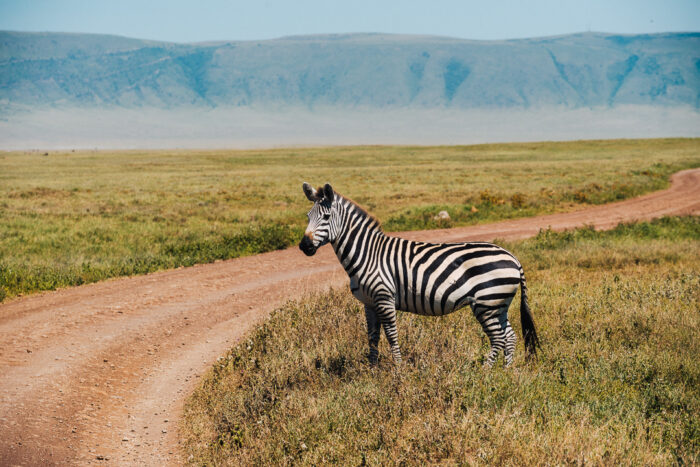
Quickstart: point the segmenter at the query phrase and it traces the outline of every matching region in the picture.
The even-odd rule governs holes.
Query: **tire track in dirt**
[[[244,258],[114,280],[30,296],[0,306],[0,465],[63,465],[67,464],[164,465],[181,463],[177,430],[184,399],[196,385],[199,376],[225,351],[284,302],[332,286],[344,286],[348,280],[329,247],[324,247],[312,258],[307,258],[295,248]],[[401,237],[427,241],[463,241],[524,238],[535,235],[542,227],[560,231],[588,224],[603,230],[624,221],[640,220],[675,214],[700,214],[700,168],[674,174],[671,188],[634,199],[578,211],[437,231],[402,232]]]

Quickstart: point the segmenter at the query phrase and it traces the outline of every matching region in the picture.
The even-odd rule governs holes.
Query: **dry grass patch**
[[[344,464],[357,465],[449,463],[522,465],[575,463],[653,465],[700,462],[700,373],[698,333],[700,329],[700,219],[690,217],[621,226],[610,232],[599,233],[586,229],[565,233],[545,232],[533,239],[506,245],[524,262],[530,288],[531,304],[543,346],[538,362],[525,363],[519,346],[513,368],[485,371],[481,366],[489,344],[468,309],[440,319],[401,314],[398,327],[406,363],[395,369],[383,337],[378,368],[368,366],[364,317],[360,304],[342,289],[286,305],[217,363],[186,405],[184,422],[186,456],[194,465]],[[518,306],[512,306],[513,325],[517,326]],[[606,256],[621,259],[601,263]]]

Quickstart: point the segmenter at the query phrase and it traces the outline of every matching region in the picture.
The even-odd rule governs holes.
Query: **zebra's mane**
[[[381,222],[373,215],[368,212],[368,211],[353,200],[347,197],[336,192],[336,193],[341,199],[346,201],[353,207],[355,212],[360,216],[364,218],[368,218],[376,223],[377,227],[381,230]]]

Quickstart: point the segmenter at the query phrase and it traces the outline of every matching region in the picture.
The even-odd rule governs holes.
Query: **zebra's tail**
[[[520,306],[521,324],[524,340],[525,348],[529,357],[536,357],[537,348],[540,346],[536,331],[532,313],[529,306],[527,294],[527,287],[523,269],[520,266],[521,308]]]

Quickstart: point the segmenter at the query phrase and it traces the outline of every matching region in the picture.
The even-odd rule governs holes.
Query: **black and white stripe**
[[[493,244],[480,242],[434,244],[407,240],[385,235],[376,219],[350,200],[334,192],[330,184],[316,190],[306,183],[303,187],[306,195],[314,204],[308,215],[309,224],[299,247],[309,256],[325,243],[331,243],[339,260],[349,276],[351,291],[365,306],[371,362],[377,362],[380,327],[383,327],[395,361],[401,361],[396,325],[396,309],[424,315],[439,316],[447,314],[469,305],[490,340],[491,348],[485,364],[491,367],[503,350],[506,366],[512,363],[516,337],[506,314],[519,286],[521,290],[521,321],[526,349],[529,354],[535,354],[538,340],[527,298],[527,289],[522,265],[511,253]]]

